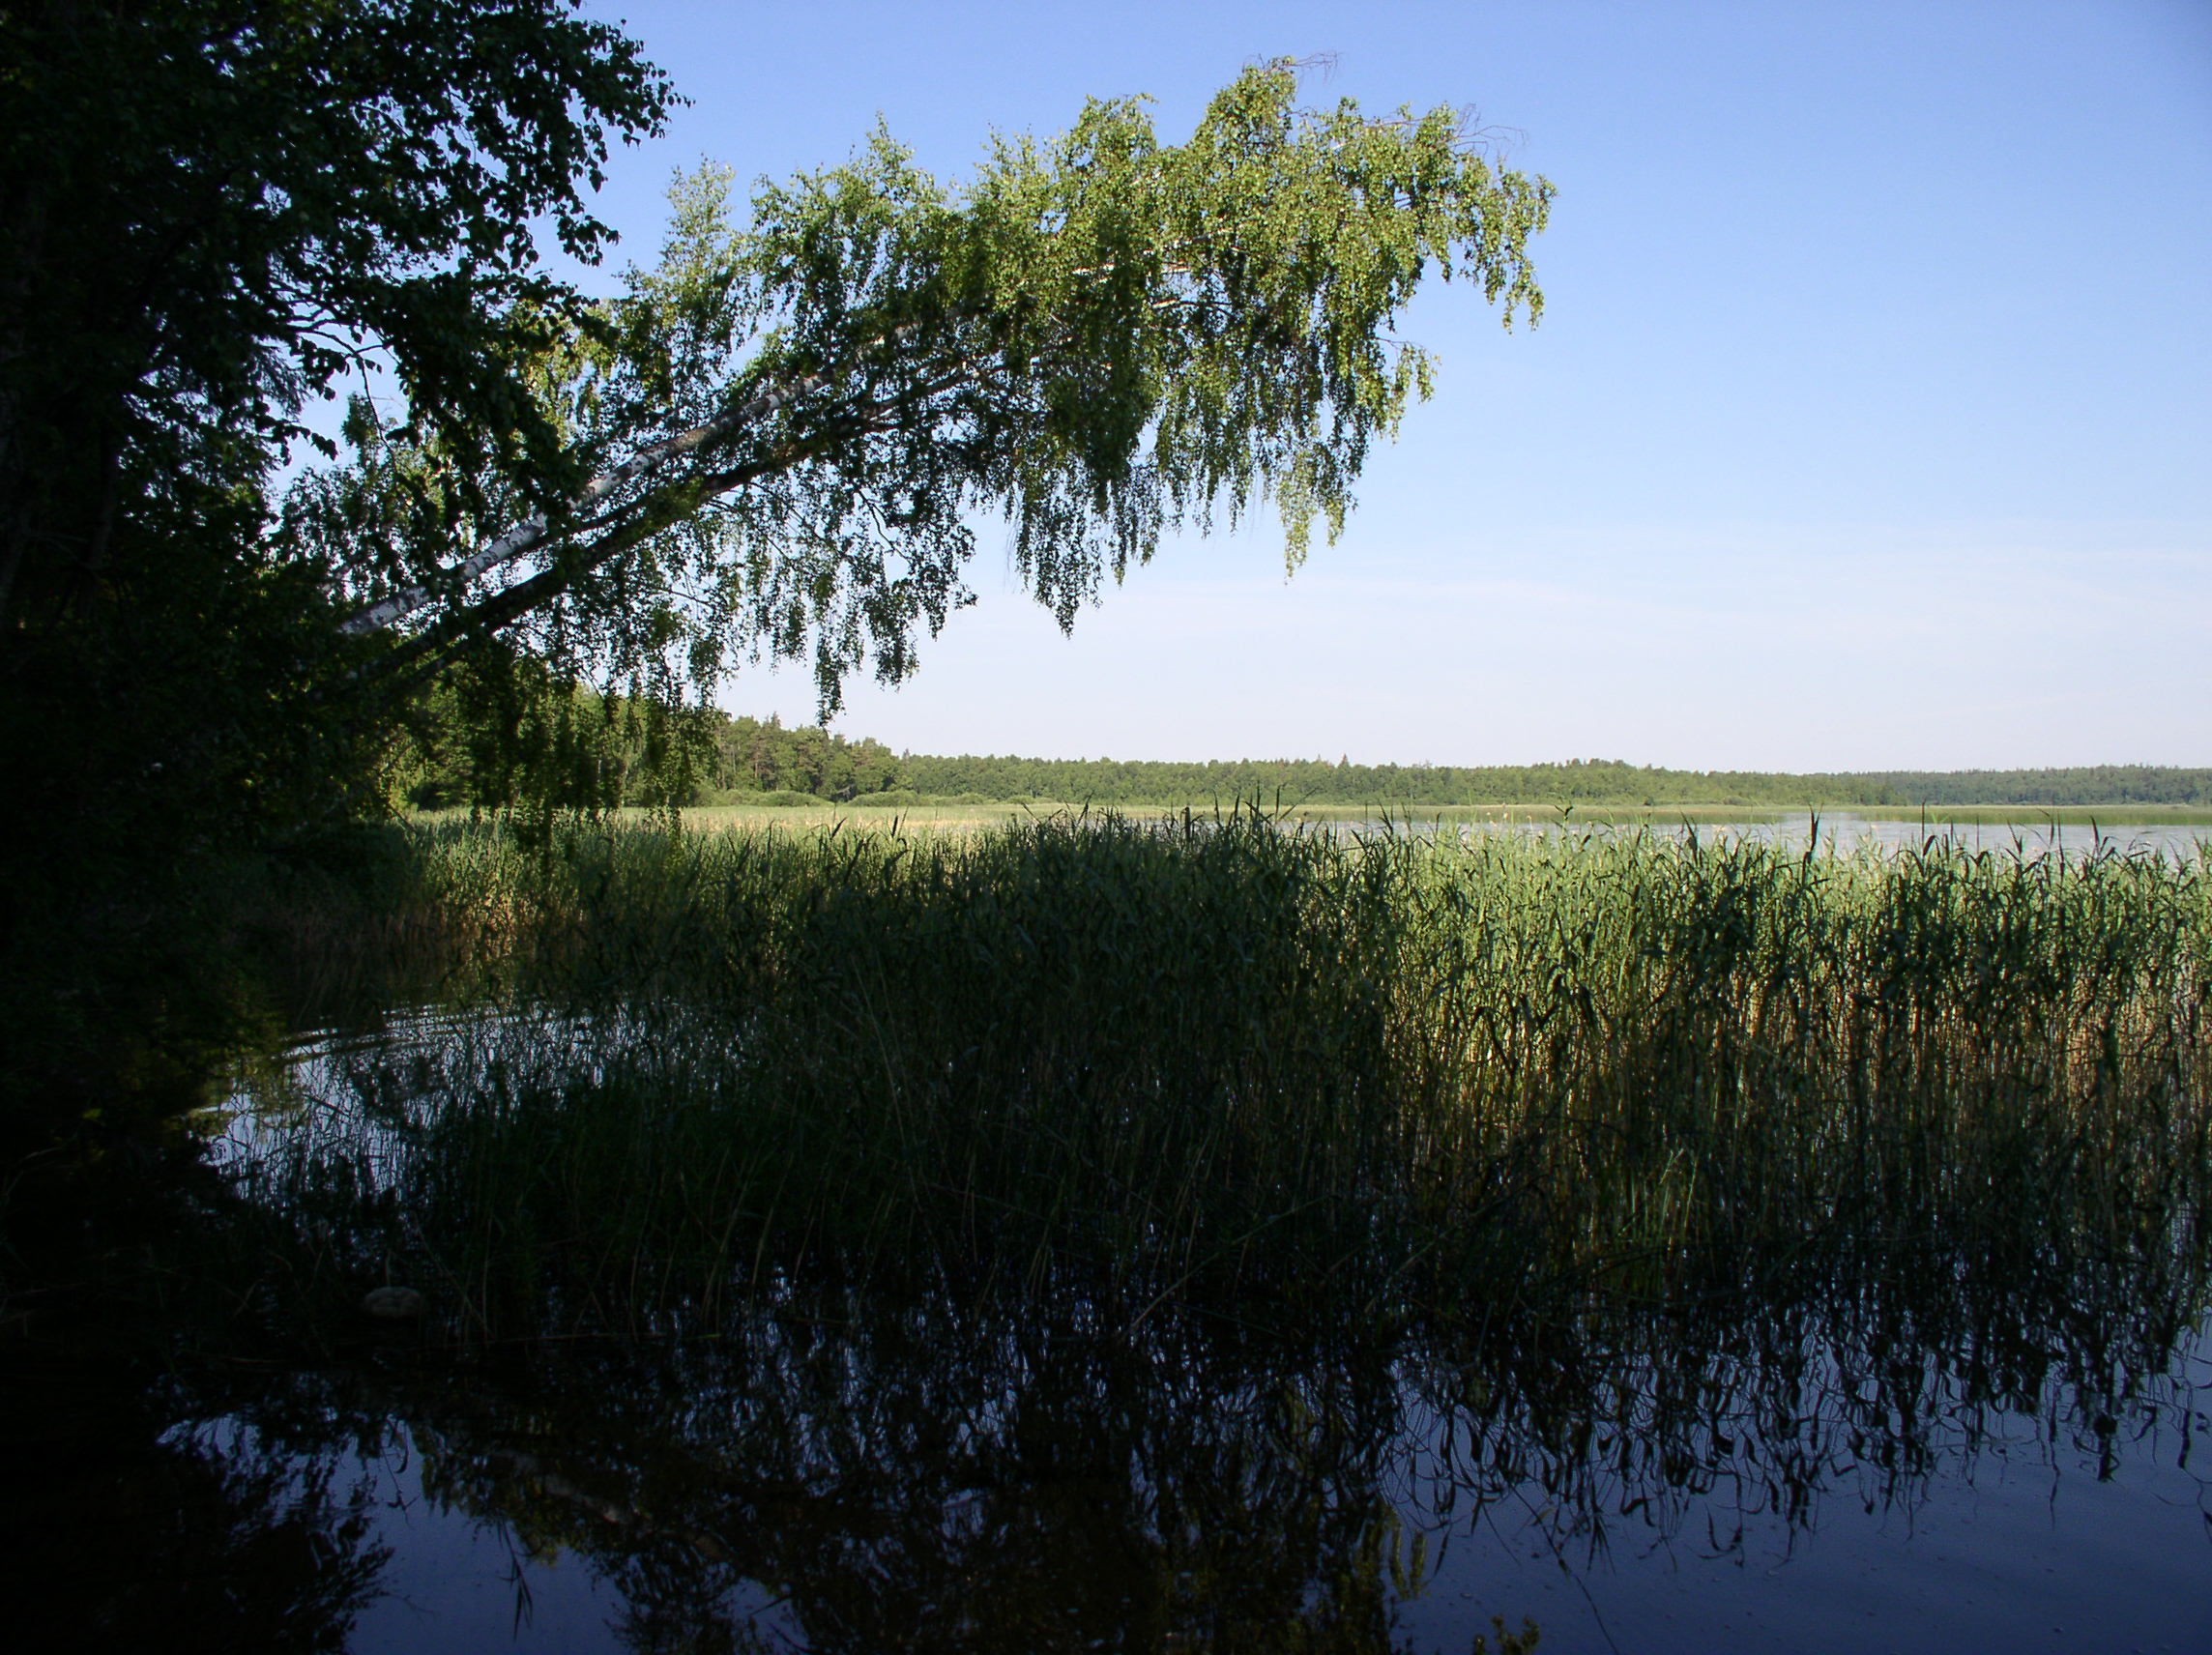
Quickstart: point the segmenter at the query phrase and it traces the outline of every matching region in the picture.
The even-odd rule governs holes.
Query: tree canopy
[[[1170,529],[1232,523],[1271,498],[1296,564],[1316,523],[1336,534],[1370,449],[1431,386],[1431,358],[1391,332],[1400,311],[1429,275],[1469,281],[1511,322],[1542,309],[1528,250],[1552,199],[1547,182],[1494,165],[1453,110],[1368,118],[1353,103],[1304,109],[1292,64],[1252,68],[1215,97],[1186,143],[1162,143],[1140,99],[1091,102],[1060,137],[997,139],[966,184],[942,185],[882,131],[848,163],[760,189],[741,222],[729,172],[710,165],[678,181],[662,256],[522,364],[540,420],[563,436],[562,466],[537,470],[526,453],[422,421],[354,420],[352,464],[309,479],[289,501],[286,543],[357,605],[344,629],[390,641],[363,671],[370,680],[422,673],[499,634],[541,656],[636,682],[708,683],[743,657],[810,658],[827,711],[856,667],[893,681],[914,670],[916,643],[961,604],[978,520],[1005,518],[1023,578],[1064,625],[1105,580],[1149,558]]]
[[[0,616],[17,644],[50,611],[131,598],[139,535],[173,532],[222,497],[263,486],[308,400],[373,356],[395,370],[417,418],[453,443],[497,442],[554,482],[567,450],[513,370],[568,298],[542,271],[538,224],[569,255],[596,259],[609,234],[586,210],[582,191],[599,182],[610,131],[627,137],[657,130],[671,94],[630,40],[550,0],[493,5],[480,0],[167,0],[160,6],[33,2],[0,11]]]
[[[423,696],[440,682],[500,709],[514,739],[564,739],[578,684],[672,705],[752,658],[810,660],[828,712],[856,669],[897,680],[959,605],[980,525],[1004,520],[1023,578],[1062,623],[1178,528],[1228,525],[1271,502],[1295,566],[1315,531],[1338,532],[1372,447],[1431,386],[1432,360],[1394,327],[1429,276],[1468,282],[1512,323],[1542,310],[1528,251],[1551,204],[1550,184],[1498,164],[1457,112],[1305,107],[1292,63],[1255,66],[1221,90],[1184,142],[1162,141],[1141,98],[1091,102],[1062,135],[996,138],[965,182],[942,184],[880,131],[845,163],[739,195],[732,172],[710,164],[677,180],[665,246],[595,303],[546,274],[541,241],[589,262],[611,237],[587,207],[612,143],[657,131],[675,94],[631,40],[554,0],[185,0],[161,7],[47,2],[0,9],[0,757],[39,825],[15,860],[163,831],[172,844],[362,809],[397,731],[436,721]],[[316,434],[308,406],[360,381],[360,394],[335,444]]]
[[[67,0],[0,5],[0,763],[18,807],[0,829],[0,930],[20,924],[26,883],[91,884],[103,857],[131,878],[159,873],[189,848],[358,808],[392,709],[363,707],[335,633],[334,569],[294,556],[277,530],[271,496],[311,402],[372,365],[393,375],[419,426],[455,449],[483,444],[548,488],[564,487],[570,451],[524,377],[525,364],[584,314],[580,301],[544,272],[541,242],[592,260],[610,238],[585,204],[613,141],[657,131],[673,94],[631,41],[557,0]]]
[[[673,93],[630,39],[550,0],[7,0],[0,4],[0,768],[9,800],[0,824],[0,1094],[67,1095],[85,1074],[129,1065],[117,1029],[141,1036],[213,987],[186,915],[220,857],[372,805],[398,704],[364,701],[331,568],[295,555],[279,532],[272,497],[315,399],[372,365],[393,375],[420,428],[458,450],[477,442],[549,490],[567,486],[570,452],[523,373],[586,309],[544,267],[543,248],[595,259],[610,238],[586,205],[612,143],[658,131]]]

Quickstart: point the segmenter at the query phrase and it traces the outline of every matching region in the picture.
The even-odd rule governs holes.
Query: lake
[[[1547,833],[1592,831],[1616,834],[1644,831],[1678,838],[1690,834],[1754,840],[1800,851],[1810,845],[1817,826],[1821,846],[1845,853],[1865,845],[1892,852],[1917,849],[1932,839],[1953,842],[1974,851],[2041,857],[2060,852],[2071,857],[2098,854],[2149,854],[2179,861],[2193,860],[2212,838],[2212,826],[2185,823],[2123,823],[2110,826],[2081,821],[2029,821],[1946,824],[1841,811],[1800,811],[1780,813],[1771,819],[1731,821],[1720,815],[1687,822],[1654,811],[1644,820],[1586,825],[1573,820],[1468,821],[1451,817],[1439,824],[1414,812],[1410,820],[1424,832],[1440,826],[1446,831]],[[1352,831],[1368,830],[1368,825],[1354,821],[1331,825]]]
[[[2212,1484],[2202,1458],[2212,1405],[2212,1330],[2188,1318],[2203,1283],[2098,1265],[2059,1279],[2018,1260],[1920,1274],[1873,1254],[1770,1298],[1751,1292],[1720,1308],[1607,1305],[1533,1331],[1346,1349],[1342,1326],[1253,1328],[1199,1311],[1120,1326],[1078,1299],[999,1315],[957,1302],[876,1301],[787,1282],[730,1333],[648,1346],[553,1344],[457,1363],[424,1354],[407,1330],[364,1340],[326,1372],[283,1374],[243,1406],[179,1416],[162,1440],[283,1501],[314,1494],[329,1553],[364,1564],[343,1644],[351,1650],[1333,1648],[1466,1652],[1475,1635],[1535,1624],[1545,1651],[2197,1649],[2212,1640]],[[443,1014],[298,1046],[283,1115],[357,1109],[396,1073],[427,1074],[483,1029]],[[499,1041],[559,1050],[583,1037],[573,1019],[506,1013]],[[241,1116],[233,1147],[245,1154],[272,1129]]]
[[[2148,852],[2174,859],[2192,859],[2212,836],[2212,827],[2183,824],[2125,824],[2107,826],[2076,821],[2028,820],[2010,823],[1943,824],[1868,816],[1842,810],[1818,814],[1821,841],[1844,850],[1868,842],[1890,850],[1917,848],[1930,837],[1950,838],[1974,849],[2001,853],[2088,855],[2107,848],[2122,854]],[[1811,812],[1794,812],[1778,822],[1720,825],[1723,831],[1801,848],[1809,842],[1815,821]]]
[[[814,1308],[761,1319],[731,1346],[544,1356],[499,1370],[439,1371],[395,1349],[320,1376],[294,1376],[229,1412],[177,1420],[162,1441],[249,1495],[222,1513],[231,1534],[294,1524],[316,1535],[322,1580],[346,1572],[354,1594],[323,1621],[349,1650],[1324,1648],[1465,1652],[1494,1619],[1537,1625],[1545,1651],[2196,1650],[2212,1635],[2205,1436],[2212,1352],[2201,1329],[2151,1350],[2085,1306],[2073,1329],[2004,1327],[1969,1361],[1788,1314],[1762,1327],[1610,1327],[1580,1345],[1375,1371],[1199,1326],[1164,1326],[1132,1340],[1035,1317],[1015,1324],[910,1306],[836,1321]],[[2075,1366],[2099,1354],[2128,1363],[2121,1396]],[[120,1559],[145,1592],[166,1559]]]
[[[466,901],[499,869],[495,931],[431,916],[376,934],[461,941],[468,992],[398,998],[241,1056],[204,1126],[214,1185],[189,1196],[146,1294],[189,1313],[170,1355],[130,1377],[89,1361],[22,1402],[5,1551],[67,1646],[388,1650],[1141,1650],[1544,1651],[2196,1649],[2212,1646],[2211,1284],[2201,876],[2170,857],[2066,868],[1941,853],[1804,873],[1782,823],[1698,828],[1704,844],[1347,843],[1342,834],[1048,825],[946,842],[662,840],[626,829],[560,863],[508,859],[476,828],[419,843]],[[422,1290],[423,1315],[372,1320],[363,1294],[383,1285]]]

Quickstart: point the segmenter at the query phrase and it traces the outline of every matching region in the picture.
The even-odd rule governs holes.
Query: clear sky
[[[662,141],[623,153],[599,208],[637,259],[653,255],[669,174],[704,156],[771,177],[842,160],[880,116],[941,176],[964,172],[991,129],[1058,131],[1091,95],[1151,94],[1164,136],[1180,138],[1211,91],[1254,58],[1334,54],[1309,94],[1380,107],[1468,104],[1560,193],[1535,256],[1550,306],[1540,328],[1511,333],[1458,285],[1425,294],[1402,330],[1442,358],[1439,393],[1371,463],[1348,534],[1286,582],[1272,525],[1231,538],[1175,541],[1063,635],[1018,590],[992,527],[970,577],[979,598],[924,650],[919,676],[894,692],[858,682],[838,729],[916,751],[1179,759],[1293,756],[1468,764],[1599,757],[1701,769],[1955,768],[2131,762],[2212,765],[2212,0],[1549,0],[1380,3],[607,5],[691,99]],[[810,717],[804,675],[746,673],[722,697],[734,711]]]

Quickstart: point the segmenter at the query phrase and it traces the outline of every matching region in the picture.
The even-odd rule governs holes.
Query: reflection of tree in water
[[[1831,1277],[1787,1298],[1717,1297],[1702,1307],[1644,1309],[1594,1296],[1581,1314],[1496,1319],[1482,1334],[1409,1338],[1395,1354],[1364,1354],[1356,1327],[1288,1343],[1186,1312],[1117,1331],[1082,1315],[795,1299],[718,1339],[654,1350],[611,1347],[507,1370],[393,1376],[435,1496],[509,1525],[527,1548],[582,1553],[626,1599],[626,1638],[646,1649],[1018,1650],[1062,1648],[1389,1650],[1397,1597],[1420,1586],[1428,1528],[1465,1529],[1488,1511],[1526,1517],[1571,1560],[1601,1553],[1622,1529],[1727,1551],[1759,1531],[1789,1541],[1815,1526],[1828,1498],[1910,1507],[1938,1472],[1969,1470],[1980,1453],[2070,1443],[2106,1466],[2143,1452],[2180,1404],[2166,1373],[2201,1299],[2200,1270],[2052,1259],[2009,1279],[1922,1257],[1911,1267]]]
[[[302,1149],[299,1177],[270,1182],[267,1210],[298,1231],[296,1278],[352,1284],[393,1258],[445,1302],[458,1355],[374,1364],[375,1382],[332,1394],[407,1427],[434,1496],[507,1527],[529,1549],[573,1551],[624,1595],[627,1640],[641,1649],[1389,1649],[1396,1603],[1424,1574],[1420,1536],[1491,1524],[1531,1534],[1576,1567],[1627,1534],[1738,1555],[1760,1535],[1791,1546],[1841,1502],[1911,1510],[1936,1477],[1969,1472],[1984,1454],[2076,1454],[2109,1473],[2122,1457],[2154,1454],[2185,1406],[2168,1373],[2205,1312],[2206,1160],[2187,1074],[2147,1071],[2124,1111],[2114,1068],[2064,1110],[2006,1067],[2001,1109],[1936,1079],[1902,1095],[1903,1126],[1869,1147],[1848,1111],[1741,1145],[1724,1119],[1669,1137],[1633,1110],[1612,1124],[1644,1134],[1621,1146],[1537,1111],[1496,1173],[1501,1197],[1409,1215],[1396,1185],[1350,1182],[1316,1216],[1263,1177],[1245,1191],[1270,1226],[1225,1275],[1121,1272],[1015,1227],[970,1249],[957,1225],[815,1238],[745,1273],[695,1217],[753,1210],[684,1170],[742,1126],[657,1083],[629,1097],[606,1080],[520,1104],[490,1079],[396,1080],[359,1113],[367,1137]],[[969,1279],[1033,1256],[1043,1278],[1013,1305],[911,1283]],[[498,1153],[401,1130],[431,1093],[501,1103],[451,1117]],[[641,1169],[662,1179],[652,1224],[596,1223]],[[644,1158],[546,1149],[599,1133],[677,1148]],[[1235,1200],[1208,1217],[1217,1237],[1257,1234]],[[626,1327],[672,1336],[595,1346],[578,1336]],[[1682,1223],[1650,1219],[1658,1201],[1687,1204]]]
[[[1577,1567],[1626,1533],[1709,1552],[1810,1532],[1832,1501],[1910,1508],[1936,1475],[1969,1472],[1982,1453],[2072,1453],[2106,1471],[2186,1432],[2187,1394],[2168,1375],[2204,1306],[2202,1248],[2183,1213],[2138,1248],[2039,1245],[1814,1248],[1794,1270],[1641,1302],[1602,1283],[1542,1310],[1481,1307],[1382,1337],[1365,1312],[1344,1307],[1267,1332],[1191,1305],[1114,1321],[1074,1293],[988,1310],[929,1298],[792,1292],[718,1336],[663,1345],[526,1346],[460,1360],[402,1346],[323,1373],[260,1380],[237,1366],[168,1393],[174,1413],[147,1414],[145,1393],[31,1404],[52,1445],[9,1491],[9,1564],[43,1590],[19,1594],[36,1647],[338,1649],[386,1559],[346,1470],[406,1430],[432,1497],[505,1527],[526,1550],[577,1553],[626,1600],[622,1635],[646,1650],[1392,1649],[1396,1601],[1419,1585],[1441,1531],[1528,1525]],[[216,1426],[160,1428],[179,1413]]]
[[[1383,1490],[1399,1406],[1385,1371],[1344,1369],[1321,1357],[1256,1361],[1163,1327],[1120,1340],[1046,1318],[925,1313],[870,1315],[765,1318],[729,1341],[689,1350],[563,1361],[525,1386],[433,1409],[418,1425],[435,1490],[472,1510],[510,1520],[530,1545],[585,1551],[614,1578],[632,1606],[627,1634],[644,1648],[743,1647],[727,1607],[752,1582],[780,1601],[775,1617],[819,1650],[1083,1648],[1100,1637],[1126,1648],[1386,1649],[1392,1583],[1412,1566]]]
[[[8,1640],[17,1648],[38,1650],[328,1652],[344,1650],[356,1613],[368,1602],[390,1553],[374,1543],[364,1489],[338,1489],[331,1454],[263,1440],[248,1433],[213,1429],[160,1435],[137,1403],[107,1394],[90,1408],[81,1395],[15,1423],[43,1434],[35,1457],[12,1457],[8,1495],[0,1504],[0,1550],[19,1585],[9,1593]],[[48,1403],[44,1386],[32,1384],[16,1400]]]

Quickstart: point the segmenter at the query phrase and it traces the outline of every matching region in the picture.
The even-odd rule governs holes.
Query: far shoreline
[[[1816,816],[1827,823],[1924,823],[1932,831],[1954,828],[2212,828],[2212,807],[2191,804],[1899,806],[1851,803],[1733,804],[1712,802],[1563,805],[1542,802],[1463,804],[1299,802],[1227,798],[1186,801],[1105,802],[1037,798],[992,799],[879,794],[837,799],[789,797],[684,805],[676,813],[686,826],[710,829],[744,826],[822,826],[865,818],[872,826],[897,820],[918,826],[984,825],[1023,818],[1091,814],[1143,820],[1188,814],[1200,819],[1251,810],[1290,823],[1387,822],[1589,827],[1770,825]],[[425,822],[464,820],[477,812],[460,807],[408,813],[409,819]],[[621,819],[665,818],[667,811],[630,805],[607,813]]]

